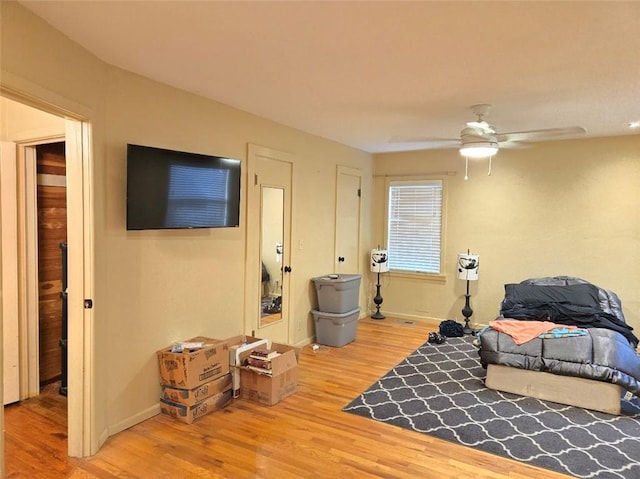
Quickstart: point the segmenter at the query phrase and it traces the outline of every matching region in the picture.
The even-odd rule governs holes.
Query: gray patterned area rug
[[[623,415],[616,416],[491,390],[484,386],[486,370],[481,367],[477,350],[470,337],[460,338],[447,338],[447,342],[441,345],[424,344],[345,407],[344,411],[391,424],[579,478],[612,479],[640,479],[640,398],[634,396],[631,401],[623,400]]]

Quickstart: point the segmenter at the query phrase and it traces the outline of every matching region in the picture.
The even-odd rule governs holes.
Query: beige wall
[[[95,264],[94,353],[94,443],[156,411],[159,391],[155,351],[171,342],[201,334],[213,337],[225,337],[242,332],[248,323],[244,317],[245,211],[241,218],[241,227],[235,229],[127,232],[125,228],[126,143],[133,143],[235,157],[246,161],[248,142],[291,153],[294,159],[292,245],[303,239],[305,250],[296,250],[292,260],[293,321],[300,323],[293,341],[303,343],[314,335],[310,314],[314,301],[309,279],[333,271],[333,251],[336,169],[338,164],[361,169],[364,177],[361,251],[367,252],[370,242],[371,155],[286,127],[106,65],[63,36],[16,3],[2,1],[1,30],[2,85],[86,117],[92,123]],[[246,199],[246,177],[241,185]]]
[[[640,139],[640,135],[622,137],[541,143],[527,149],[501,150],[494,159],[492,176],[487,176],[488,160],[472,160],[468,180],[464,181],[464,160],[455,150],[412,152],[375,155],[375,190],[374,211],[384,211],[384,175],[393,175],[453,171],[453,175],[445,175],[446,191],[445,282],[441,283],[384,275],[383,285],[384,309],[386,313],[417,317],[445,318],[463,320],[461,310],[464,304],[465,283],[456,279],[456,255],[469,249],[480,256],[479,282],[471,283],[472,322],[485,324],[497,316],[506,283],[517,282],[530,277],[565,275],[581,277],[619,294],[628,324],[640,331]],[[384,243],[384,222],[382,215],[373,218],[374,241]]]
[[[45,113],[17,102],[0,97],[0,140],[15,142],[54,136],[64,136],[65,132],[65,123],[63,119],[59,117]]]

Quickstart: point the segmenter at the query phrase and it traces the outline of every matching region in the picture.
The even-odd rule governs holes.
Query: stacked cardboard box
[[[162,389],[161,404],[161,412],[189,424],[198,418],[211,412],[225,407],[232,399],[232,384],[229,366],[229,342],[203,337],[197,337],[184,342],[190,346],[178,352],[171,346],[157,352]]]

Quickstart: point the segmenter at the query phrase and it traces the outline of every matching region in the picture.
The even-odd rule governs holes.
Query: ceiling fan
[[[586,130],[582,127],[576,126],[501,133],[497,131],[495,127],[487,122],[485,118],[489,113],[492,105],[486,104],[480,104],[469,107],[476,117],[475,121],[468,121],[460,133],[460,138],[454,139],[425,138],[395,139],[391,141],[404,143],[413,142],[426,143],[435,148],[442,148],[450,146],[459,146],[461,155],[471,158],[483,158],[495,155],[500,147],[522,147],[524,143],[528,142],[583,134]]]
[[[513,148],[523,147],[528,142],[547,139],[579,135],[587,132],[583,127],[575,126],[502,133],[498,132],[494,126],[488,123],[485,119],[491,108],[491,104],[478,104],[470,107],[471,111],[476,116],[476,120],[466,122],[466,127],[461,130],[459,139],[416,138],[401,140],[391,140],[398,142],[418,142],[428,144],[433,148],[445,148],[451,146],[459,146],[460,154],[466,158],[465,178],[467,180],[468,158],[489,158],[489,176],[491,172],[491,159],[498,151],[500,147]]]

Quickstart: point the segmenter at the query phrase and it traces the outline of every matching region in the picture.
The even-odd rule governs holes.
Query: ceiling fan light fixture
[[[491,141],[479,141],[477,142],[472,142],[466,143],[460,147],[460,154],[465,157],[470,158],[485,158],[493,156],[498,152],[498,146],[497,142]]]

